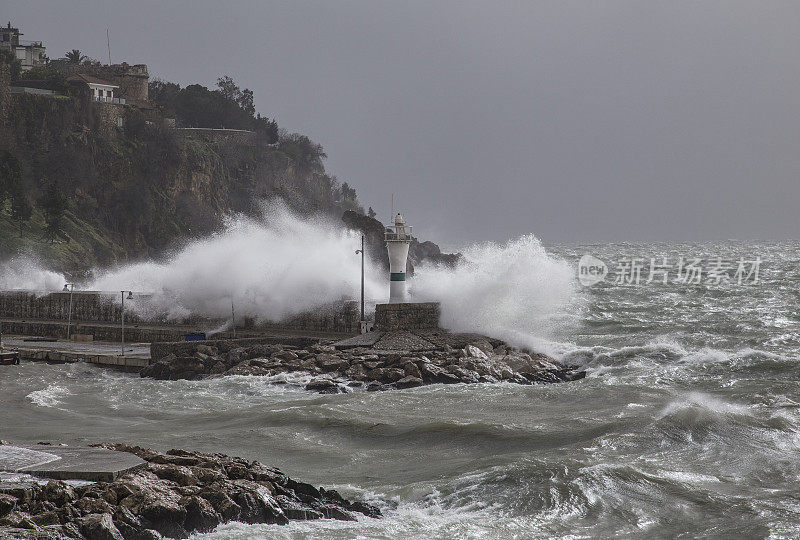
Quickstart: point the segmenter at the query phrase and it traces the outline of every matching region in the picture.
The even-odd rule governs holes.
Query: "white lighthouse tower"
[[[388,251],[390,266],[390,298],[389,303],[403,303],[407,301],[406,274],[407,259],[409,250],[410,243],[412,239],[412,227],[406,225],[402,216],[399,212],[394,218],[394,224],[386,227],[385,232],[385,239]]]

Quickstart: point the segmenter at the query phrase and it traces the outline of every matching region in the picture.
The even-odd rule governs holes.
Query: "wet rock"
[[[17,498],[10,495],[4,494],[0,494],[0,518],[3,518],[15,509],[17,502]]]
[[[350,367],[345,371],[344,375],[349,378],[355,381],[363,381],[366,377],[366,371],[362,364],[357,364]]]
[[[198,344],[196,348],[197,352],[204,354],[208,356],[216,356],[220,353],[216,347],[209,346],[205,344]]]
[[[211,504],[213,508],[221,517],[223,521],[227,521],[238,520],[242,510],[240,506],[223,491],[211,489],[205,489],[198,494]]]
[[[488,358],[487,354],[482,350],[478,347],[474,345],[467,345],[463,351],[463,356],[473,358],[484,359]]]
[[[114,508],[109,502],[102,498],[98,497],[92,497],[93,493],[88,495],[85,495],[74,504],[74,507],[83,514],[100,514],[113,512]]]
[[[451,384],[460,382],[459,378],[442,367],[431,363],[421,365],[420,370],[423,381],[428,384],[442,383],[443,384]]]
[[[411,376],[407,376],[394,383],[395,387],[399,389],[411,388],[424,385],[422,378]]]
[[[105,513],[101,514],[91,514],[81,519],[79,525],[81,533],[89,540],[124,540],[124,538],[114,523],[111,513]]]
[[[404,374],[408,377],[412,377],[420,379],[423,377],[419,368],[416,364],[411,361],[407,361],[403,366]]]
[[[316,364],[323,372],[329,372],[341,370],[345,370],[349,367],[349,363],[344,359],[325,353],[323,353],[316,356]]]
[[[195,496],[189,499],[185,504],[186,514],[184,525],[188,531],[197,532],[209,532],[222,522],[222,518],[220,515],[208,501],[201,497]]]
[[[189,468],[185,466],[170,464],[163,465],[151,463],[148,467],[155,475],[162,479],[170,480],[181,486],[188,486],[197,485],[198,481],[197,479]]]
[[[284,351],[279,351],[272,354],[271,358],[285,361],[289,361],[298,359],[298,354],[292,351],[288,350],[282,350]]]
[[[324,394],[332,394],[339,393],[339,388],[336,383],[329,379],[314,379],[305,386],[306,390],[312,391]]]
[[[152,528],[164,536],[172,538],[187,538],[189,535],[183,525],[186,515],[186,509],[181,506],[176,502],[166,499],[158,499],[141,508],[141,517],[150,523]]]
[[[32,516],[32,520],[37,526],[59,525],[60,521],[58,514],[55,511],[51,510]]]
[[[221,374],[225,372],[227,368],[226,367],[225,363],[221,361],[217,361],[211,368],[208,373],[215,374]]]
[[[0,526],[25,529],[34,529],[37,527],[28,513],[15,510],[0,519]]]
[[[417,384],[416,380],[422,380],[424,384],[444,383],[505,382],[524,384],[571,381],[586,375],[565,367],[546,355],[520,350],[504,342],[477,334],[452,334],[445,331],[423,334],[403,330],[387,347],[381,339],[379,346],[354,348],[340,351],[330,345],[316,344],[303,349],[290,345],[255,345],[224,350],[221,355],[216,348],[205,346],[195,348],[191,357],[169,355],[141,371],[141,375],[162,379],[193,379],[233,375],[262,376],[301,371],[326,376],[311,381],[306,387],[310,391],[326,393],[341,393],[361,383],[368,390],[396,388],[399,381],[411,377],[400,385]],[[422,340],[432,348],[404,346]],[[275,379],[273,384],[292,384],[291,380]],[[418,356],[424,350],[426,356]]]

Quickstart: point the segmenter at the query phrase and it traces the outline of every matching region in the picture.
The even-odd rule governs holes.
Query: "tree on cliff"
[[[156,78],[150,81],[148,85],[148,89],[149,99],[159,105],[164,115],[169,118],[174,118],[176,115],[176,102],[181,89],[179,84],[161,80]]]
[[[22,236],[24,222],[28,221],[32,217],[33,209],[24,191],[20,191],[11,195],[11,219],[18,223],[20,239]]]
[[[375,219],[376,215],[376,213],[371,206],[368,208],[368,212],[367,214],[369,218]]]
[[[21,74],[21,62],[10,49],[0,49],[0,64],[8,64],[10,71],[10,78],[12,82],[18,80]]]
[[[82,64],[80,63],[88,57],[82,54],[80,50],[76,49],[71,50],[65,53],[65,57],[70,63],[77,64]]]
[[[15,155],[7,151],[5,151],[0,159],[0,184],[2,192],[0,195],[3,200],[7,197],[11,199],[11,219],[19,224],[20,238],[22,235],[22,230],[23,222],[27,221],[32,216],[32,208],[28,200],[25,188],[23,184],[23,180],[20,163]]]
[[[44,214],[46,224],[45,231],[46,235],[52,241],[56,238],[60,231],[62,219],[67,208],[67,199],[60,187],[55,181],[50,181],[38,202]]]
[[[309,170],[324,170],[323,161],[327,156],[321,145],[310,140],[307,136],[296,133],[290,133],[282,132],[279,138],[279,149],[293,159],[298,165]]]

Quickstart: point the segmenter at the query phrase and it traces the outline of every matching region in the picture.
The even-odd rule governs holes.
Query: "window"
[[[118,116],[117,119],[117,126],[118,128],[122,128],[124,123],[123,118],[122,116]]]

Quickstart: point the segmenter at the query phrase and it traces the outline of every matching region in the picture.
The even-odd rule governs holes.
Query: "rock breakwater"
[[[164,356],[141,371],[141,376],[167,380],[194,379],[232,375],[272,376],[284,373],[304,372],[313,377],[304,387],[308,390],[323,393],[338,393],[360,389],[369,391],[410,388],[427,384],[442,384],[493,382],[510,382],[520,384],[549,383],[575,380],[585,377],[585,372],[559,364],[556,360],[543,354],[520,350],[502,341],[475,334],[458,334],[438,331],[409,331],[375,332],[334,343],[318,343],[306,346],[285,343],[263,344],[231,348],[200,344],[190,350],[183,344],[177,344],[173,353],[161,346]]]
[[[223,522],[238,521],[251,524],[262,523],[285,524],[292,520],[309,520],[323,518],[354,520],[359,516],[380,517],[380,511],[372,505],[346,500],[334,490],[328,490],[293,480],[278,470],[253,461],[218,454],[173,450],[163,453],[141,447],[122,444],[100,444],[102,448],[133,453],[147,462],[146,468],[124,475],[111,482],[82,483],[78,485],[52,480],[45,484],[31,480],[0,483],[0,537],[28,538],[129,539],[187,538],[191,533],[210,531]]]

